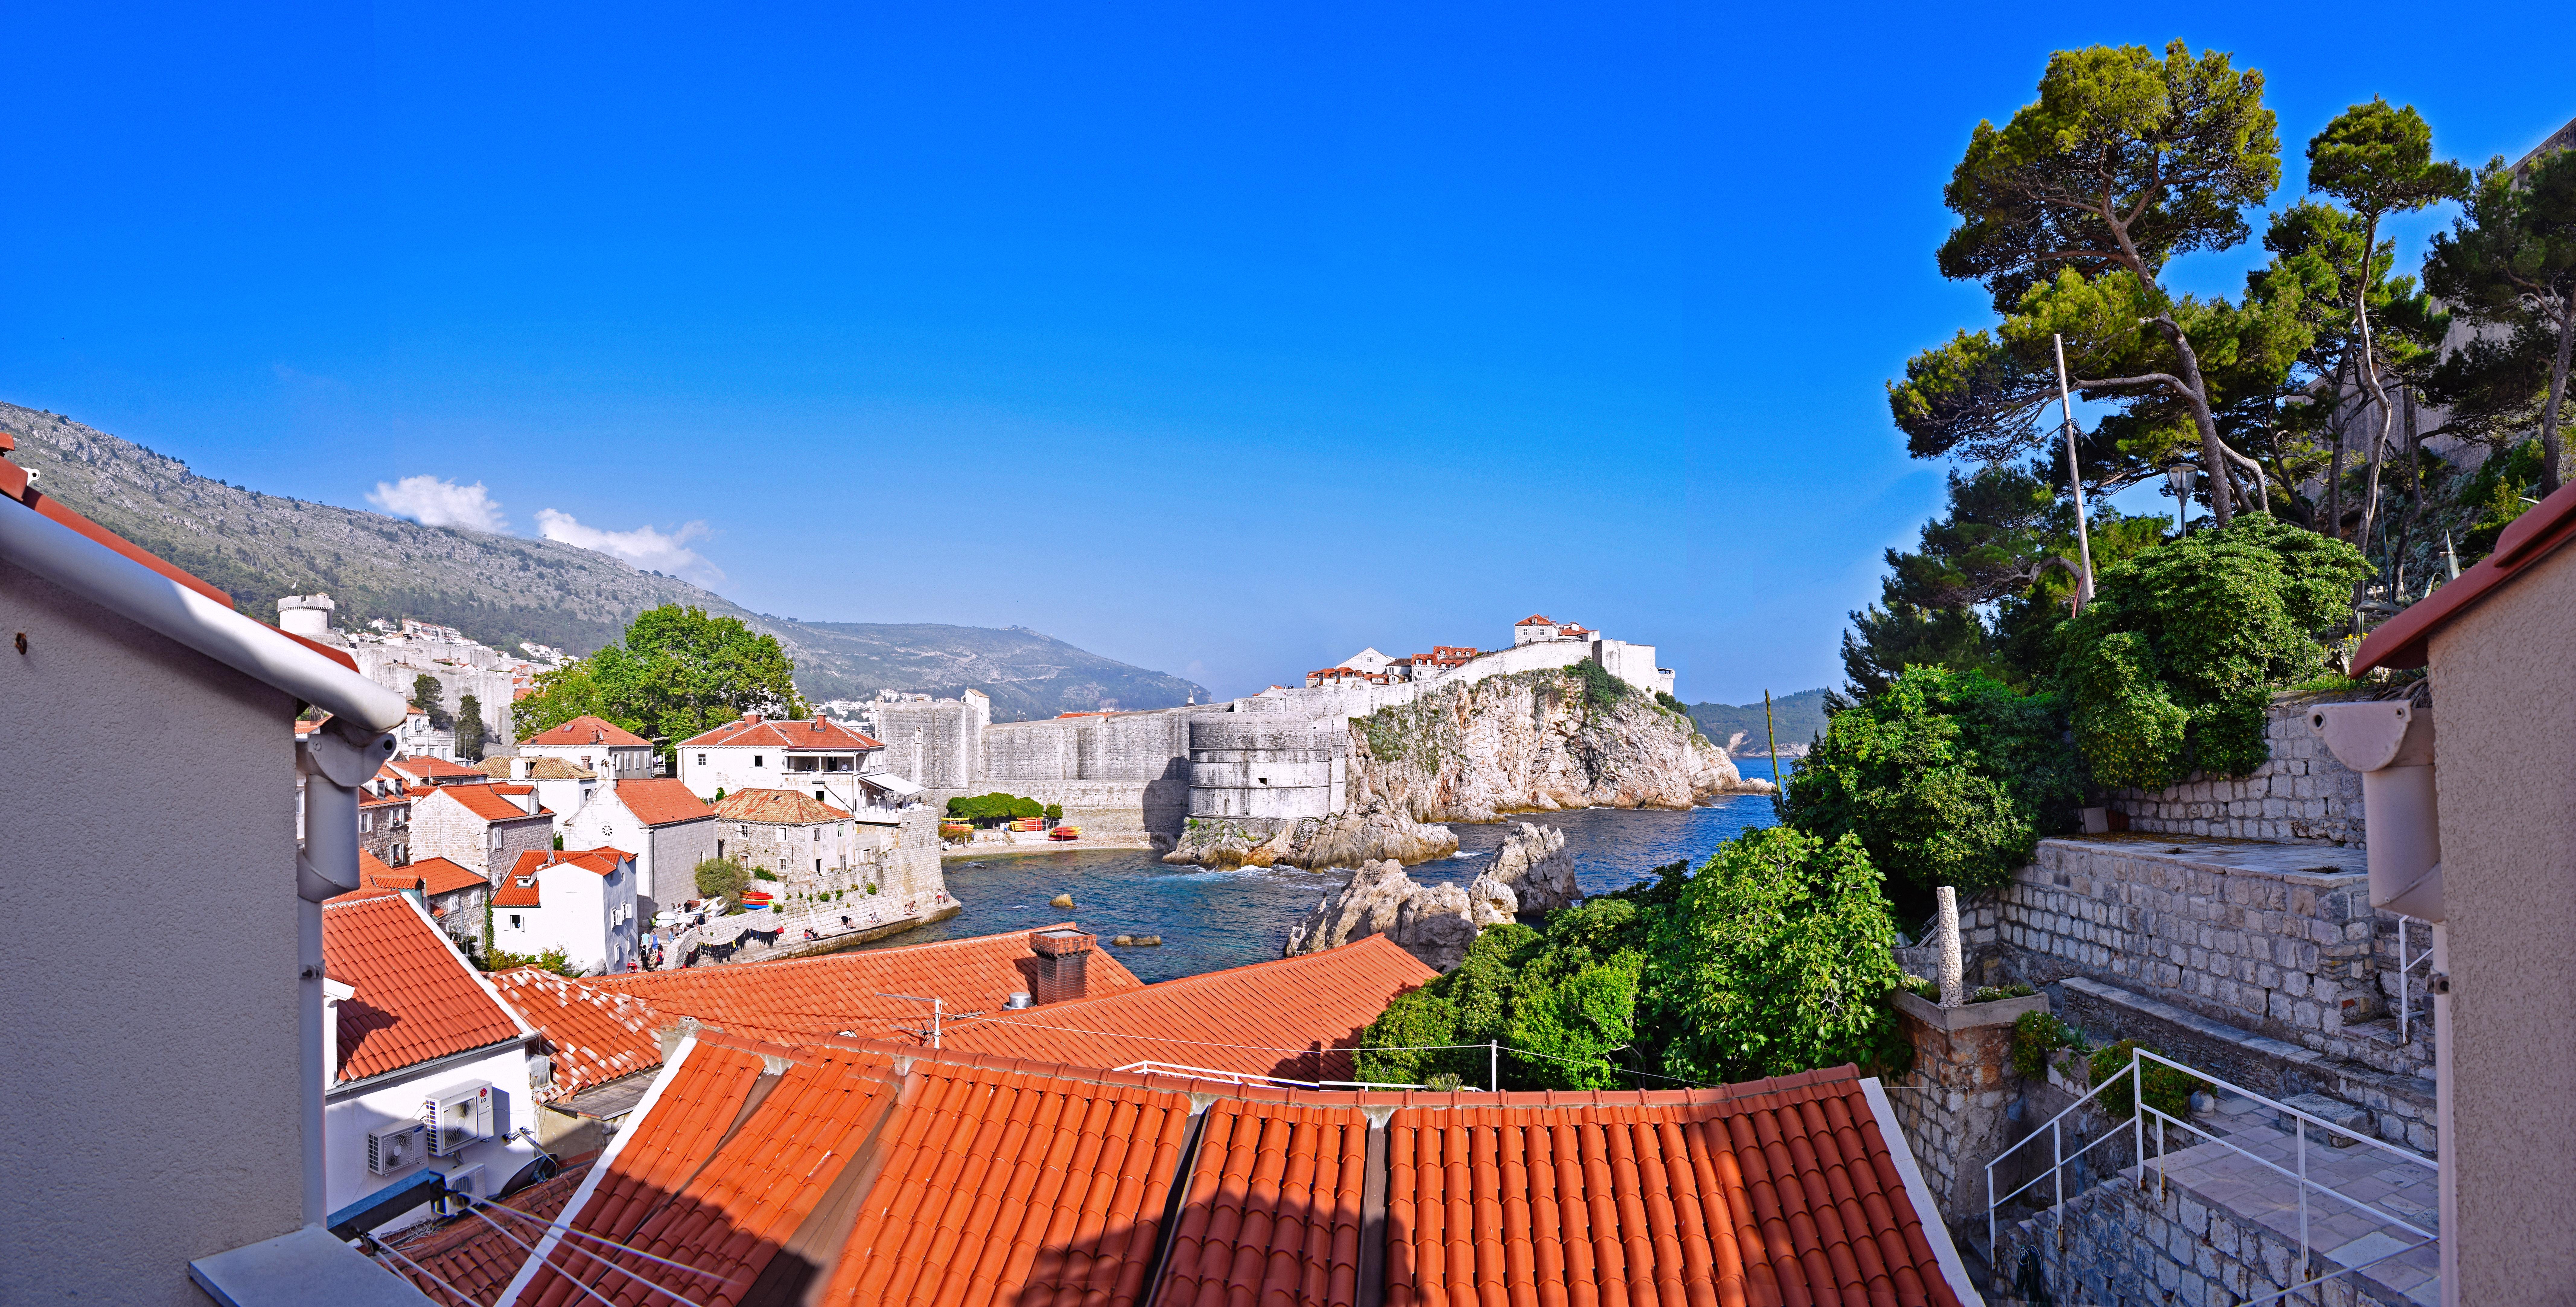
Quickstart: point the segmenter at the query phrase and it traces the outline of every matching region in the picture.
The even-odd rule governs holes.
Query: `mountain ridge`
[[[617,639],[636,613],[668,602],[699,607],[777,637],[797,664],[798,689],[810,700],[870,697],[881,688],[949,695],[972,687],[990,696],[997,721],[1052,716],[1060,712],[1174,706],[1208,693],[1194,682],[1100,656],[1024,627],[1000,629],[929,623],[804,622],[754,612],[702,587],[563,542],[432,526],[373,512],[273,495],[198,475],[179,460],[48,411],[0,402],[0,426],[18,439],[13,461],[37,474],[36,489],[233,596],[241,612],[273,624],[276,599],[291,594],[329,592],[341,627],[406,617],[455,627],[471,637],[512,652],[524,640],[584,655]]]

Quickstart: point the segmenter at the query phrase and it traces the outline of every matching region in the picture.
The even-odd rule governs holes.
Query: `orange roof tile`
[[[606,1253],[624,1268],[709,1307],[740,1303],[818,1204],[888,1109],[897,1087],[890,1060],[882,1055],[829,1050],[790,1059],[780,1050],[714,1036],[692,1040],[657,1088],[651,1110],[624,1129],[597,1167],[591,1189],[565,1219],[568,1225],[664,1259],[684,1260],[698,1271],[686,1272],[624,1254]],[[535,1271],[515,1301],[540,1307],[596,1302],[575,1281],[615,1304],[669,1302],[595,1258],[560,1252]]]
[[[531,966],[494,973],[489,979],[504,1001],[521,1019],[544,1035],[553,1064],[552,1086],[534,1093],[540,1101],[551,1101],[661,1065],[661,1050],[656,1034],[662,1020],[644,999],[596,987]]]
[[[1409,1095],[1388,1123],[1386,1304],[1395,1307],[1528,1292],[1532,1284],[1565,1284],[1573,1301],[1958,1304],[1852,1067],[1846,1066],[1719,1089],[1656,1093]]]
[[[390,771],[410,780],[435,782],[440,779],[478,782],[488,779],[482,772],[436,757],[406,757],[384,763],[381,770]]]
[[[550,747],[559,746],[602,745],[631,748],[651,748],[649,741],[595,715],[582,715],[519,741],[522,746]]]
[[[488,823],[530,819],[552,814],[541,807],[533,814],[525,810],[498,791],[505,787],[484,784],[474,785],[443,786],[420,798],[420,802],[430,802],[439,797],[453,800],[479,819]],[[527,787],[518,787],[520,793],[529,792]]]
[[[1436,979],[1438,974],[1382,935],[1372,935],[1335,949],[1172,980],[1118,994],[959,1021],[945,1029],[944,1044],[963,1052],[995,1054],[1074,1065],[1115,1067],[1150,1061],[1222,1072],[1275,1076],[1302,1081],[1339,1081],[1353,1078],[1350,1048],[1396,995]],[[1094,975],[1109,955],[1095,951],[1087,965]]]
[[[1356,1299],[1364,1215],[1363,1192],[1369,1122],[1347,1104],[1222,1101],[1209,1105],[1158,1297],[1164,1307],[1226,1307],[1239,1289],[1253,1303],[1352,1304]]]
[[[880,742],[828,719],[770,720],[749,713],[741,719],[724,724],[682,742],[679,747],[702,746],[767,746],[790,750],[868,750],[884,748]]]
[[[713,818],[717,812],[675,778],[621,780],[614,783],[614,795],[646,826],[657,826],[687,821]]]
[[[634,854],[607,846],[577,851],[539,850],[522,851],[512,870],[514,875],[532,875],[541,868],[552,865],[569,865],[603,876],[617,870],[622,865],[633,860]]]
[[[346,1081],[377,1075],[454,1053],[505,1043],[526,1032],[482,984],[452,944],[402,895],[342,895],[323,905],[325,974],[356,989],[355,995],[337,1004],[337,1076]]]
[[[542,908],[541,889],[538,877],[532,873],[514,872],[507,874],[494,891],[491,902],[495,908]]]
[[[1001,1010],[1011,992],[1033,991],[1036,962],[1028,930],[1002,934],[773,962],[700,967],[588,978],[587,983],[643,998],[666,1017],[687,1016],[734,1031],[820,1035],[849,1031],[868,1037],[885,1037],[928,1020],[924,1004],[880,997],[885,992],[944,998],[948,1012]],[[1143,989],[1142,981],[1103,952],[1086,963],[1088,992],[1097,995]]]
[[[423,858],[396,869],[361,851],[362,885],[399,890],[411,889],[423,882],[422,893],[433,897],[488,884],[484,875],[443,857]]]
[[[455,1307],[445,1283],[484,1307],[491,1307],[526,1260],[528,1248],[545,1232],[536,1222],[556,1220],[595,1162],[587,1161],[575,1164],[555,1176],[486,1205],[506,1209],[492,1214],[493,1223],[470,1215],[414,1226],[388,1239],[389,1245],[420,1268],[415,1270],[397,1263],[391,1268],[411,1279],[433,1303]],[[513,1210],[534,1220],[507,1215]]]
[[[1514,625],[1519,626],[1525,626],[1540,625],[1553,626],[1558,624],[1544,615],[1534,614],[1531,616],[1523,619]]]
[[[780,789],[748,789],[727,795],[713,806],[725,820],[754,823],[807,825],[850,820],[852,814],[800,792]]]

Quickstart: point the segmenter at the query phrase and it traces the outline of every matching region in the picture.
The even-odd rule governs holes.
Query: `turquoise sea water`
[[[947,885],[967,910],[946,921],[890,938],[879,946],[899,946],[1052,924],[1069,916],[1105,941],[1119,934],[1162,935],[1164,946],[1113,950],[1125,966],[1149,983],[1278,957],[1288,929],[1348,878],[1347,870],[1312,872],[1291,868],[1213,870],[1165,864],[1143,851],[1068,851],[945,862]],[[1740,797],[1683,812],[1592,810],[1514,816],[1564,830],[1582,888],[1592,894],[1632,884],[1657,866],[1679,860],[1698,862],[1742,830],[1774,824],[1769,797]],[[1462,843],[1459,855],[1408,869],[1416,882],[1467,882],[1506,836],[1503,825],[1450,824]],[[1765,760],[1738,760],[1746,777],[1769,777]],[[1069,913],[1046,905],[1058,893],[1072,894],[1076,907]]]

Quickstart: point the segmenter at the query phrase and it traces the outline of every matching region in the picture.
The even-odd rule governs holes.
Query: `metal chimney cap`
[[[1032,1004],[1031,994],[1026,991],[1014,991],[1007,996],[1005,1006],[1009,1010],[1020,1010],[1029,1008]]]

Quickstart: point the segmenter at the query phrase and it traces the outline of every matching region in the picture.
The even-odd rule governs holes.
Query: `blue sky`
[[[1369,7],[549,6],[17,7],[12,12],[12,198],[0,210],[0,398],[64,413],[270,493],[484,519],[627,551],[783,617],[1026,626],[1238,694],[1370,646],[1495,645],[1531,610],[1661,646],[1686,698],[1739,701],[1836,681],[1844,613],[1875,595],[1881,549],[1905,541],[1940,498],[1940,469],[1905,459],[1881,389],[1910,353],[1986,316],[1982,292],[1938,279],[1939,189],[1974,123],[2025,103],[2051,48],[2184,37],[2267,72],[2297,194],[2303,141],[2344,105],[2379,93],[2424,109],[2442,151],[2472,161],[2524,151],[2576,112],[2563,81],[2514,53],[2568,46],[2564,6],[2199,6],[2103,20],[2061,7]],[[2240,249],[2179,267],[2186,287],[2233,294],[2258,250]],[[2410,266],[2440,214],[2400,227]]]

